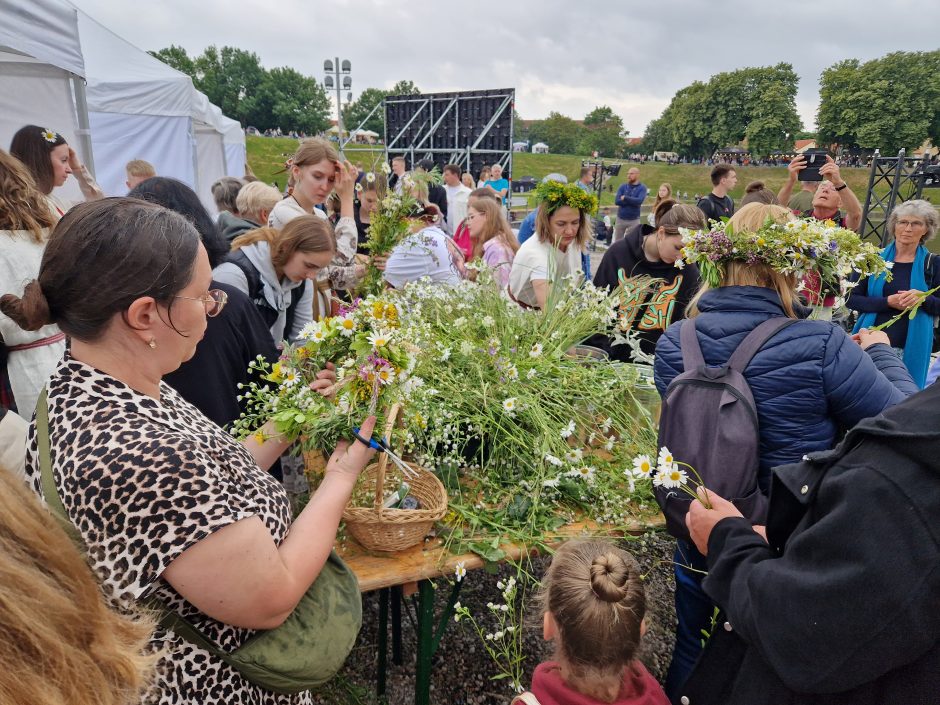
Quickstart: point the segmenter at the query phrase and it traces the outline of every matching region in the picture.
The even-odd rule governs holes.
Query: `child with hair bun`
[[[604,541],[572,541],[563,545],[556,553],[544,579],[542,593],[544,638],[555,642],[555,660],[540,663],[534,672],[531,691],[514,698],[513,705],[596,705],[600,703],[623,705],[668,705],[668,701],[660,685],[636,658],[641,638],[644,633],[645,594],[637,561],[628,553]]]

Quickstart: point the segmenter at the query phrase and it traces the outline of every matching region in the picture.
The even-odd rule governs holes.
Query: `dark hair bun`
[[[763,181],[756,180],[756,181],[751,182],[746,186],[745,193],[752,193],[760,191],[764,189],[765,185]]]
[[[629,570],[622,557],[613,552],[608,552],[593,559],[590,570],[592,592],[601,600],[607,602],[618,602],[624,599],[628,593],[627,582],[629,575]]]
[[[0,310],[17,324],[21,328],[28,331],[34,331],[52,322],[48,303],[40,285],[38,281],[34,279],[27,284],[22,297],[11,294],[7,294],[0,297]]]

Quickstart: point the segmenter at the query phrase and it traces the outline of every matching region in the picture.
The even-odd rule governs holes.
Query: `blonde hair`
[[[537,236],[541,242],[553,242],[554,238],[551,233],[550,217],[557,212],[557,209],[550,214],[544,204],[538,208],[535,225]],[[579,228],[575,240],[581,249],[588,242],[593,232],[593,224],[589,215],[584,211],[579,211]]]
[[[242,234],[232,242],[232,251],[260,242],[267,242],[270,247],[271,261],[279,278],[283,275],[284,267],[296,252],[312,253],[335,252],[336,246],[333,230],[328,221],[311,214],[298,216],[290,221],[280,230],[270,227],[262,227]]]
[[[638,564],[632,555],[610,543],[594,540],[568,541],[556,551],[543,582],[540,599],[544,611],[549,612],[559,631],[555,646],[555,658],[561,667],[562,678],[573,688],[584,695],[606,702],[615,702],[622,686],[624,669],[634,661],[641,640],[642,622],[646,610],[645,593]]]
[[[484,229],[479,239],[473,239],[473,247],[471,259],[482,257],[484,244],[492,239],[501,237],[504,243],[515,253],[519,248],[518,240],[506,219],[504,209],[497,201],[489,199],[475,199],[473,203],[468,205],[468,209],[472,208],[484,216]]]
[[[27,231],[35,243],[41,243],[47,238],[49,229],[53,227],[57,220],[48,206],[43,195],[38,189],[32,176],[26,167],[18,159],[0,149],[0,229],[14,231]]]
[[[128,176],[145,179],[156,176],[156,171],[154,166],[146,160],[139,159],[135,159],[127,162],[125,169]]]
[[[672,187],[670,183],[665,182],[660,184],[653,206],[651,210],[655,213],[657,208],[663,201],[667,200],[672,199]],[[658,192],[665,186],[668,192],[665,197],[661,197]]]
[[[243,216],[259,216],[262,211],[269,213],[282,198],[279,190],[261,181],[253,181],[244,185],[237,194],[235,203],[238,213]]]
[[[733,260],[720,266],[722,273],[720,287],[735,286],[756,286],[776,290],[786,315],[791,318],[798,318],[793,305],[796,300],[797,281],[793,274],[782,274],[763,263],[749,264],[743,261]],[[789,209],[779,205],[753,202],[744,206],[731,217],[727,225],[737,232],[757,232],[769,219],[779,224],[796,219]],[[703,294],[711,288],[704,280],[701,287],[689,304],[687,316],[693,317],[699,314],[697,305]]]
[[[154,625],[148,618],[121,616],[105,605],[100,588],[86,562],[53,515],[46,511],[20,480],[5,468],[0,468],[0,664],[0,702],[39,705],[127,705],[138,702],[140,691],[148,684],[155,655],[144,655]]]

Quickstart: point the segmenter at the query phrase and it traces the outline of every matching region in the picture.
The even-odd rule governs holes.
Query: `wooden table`
[[[401,607],[403,587],[415,586],[417,593],[417,633],[418,637],[416,665],[415,705],[429,705],[432,661],[448,624],[451,620],[462,582],[455,582],[444,610],[439,616],[435,627],[433,579],[454,576],[458,562],[468,571],[483,568],[486,562],[474,552],[458,555],[448,553],[439,538],[399,552],[388,554],[370,553],[348,537],[345,542],[336,544],[336,551],[356,575],[362,592],[380,591],[377,694],[381,697],[385,691],[387,663],[387,643],[389,607],[392,613],[393,662],[401,666]],[[639,518],[624,526],[615,528],[598,525],[592,522],[581,522],[562,527],[545,542],[550,547],[572,538],[605,535],[613,538],[629,534],[642,534],[649,530],[663,528],[665,520],[659,513]],[[536,549],[508,542],[499,545],[506,555],[505,560],[516,560]]]

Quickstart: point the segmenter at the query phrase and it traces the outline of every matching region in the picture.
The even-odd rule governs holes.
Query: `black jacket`
[[[699,663],[681,695],[694,705],[925,705],[940,702],[940,404],[940,385],[933,385],[877,417],[860,422],[834,450],[805,456],[804,462],[775,469],[767,526],[768,546],[743,519],[724,519],[712,531],[708,547],[708,575],[703,588],[724,610]]]
[[[232,286],[213,281],[211,287],[227,292],[228,302],[220,315],[207,319],[207,328],[203,340],[199,342],[194,356],[175,371],[164,376],[164,380],[205,415],[221,427],[227,427],[238,418],[244,409],[244,404],[236,399],[244,393],[237,389],[237,385],[260,380],[249,376],[248,366],[259,354],[272,363],[276,362],[279,354],[267,326],[250,300],[243,292]]]
[[[671,323],[684,318],[687,305],[699,287],[699,273],[696,265],[687,265],[681,270],[669,263],[648,261],[643,251],[643,244],[645,237],[654,233],[656,229],[641,223],[626,233],[625,237],[611,246],[605,254],[594,276],[594,285],[613,290],[619,283],[618,273],[622,268],[626,277],[645,275],[662,280],[652,286],[652,293],[637,313],[631,327],[639,335],[641,351],[653,355],[659,337]],[[613,340],[601,336],[591,338],[588,342],[608,351],[612,360],[632,361],[630,346],[623,344],[613,345]]]

